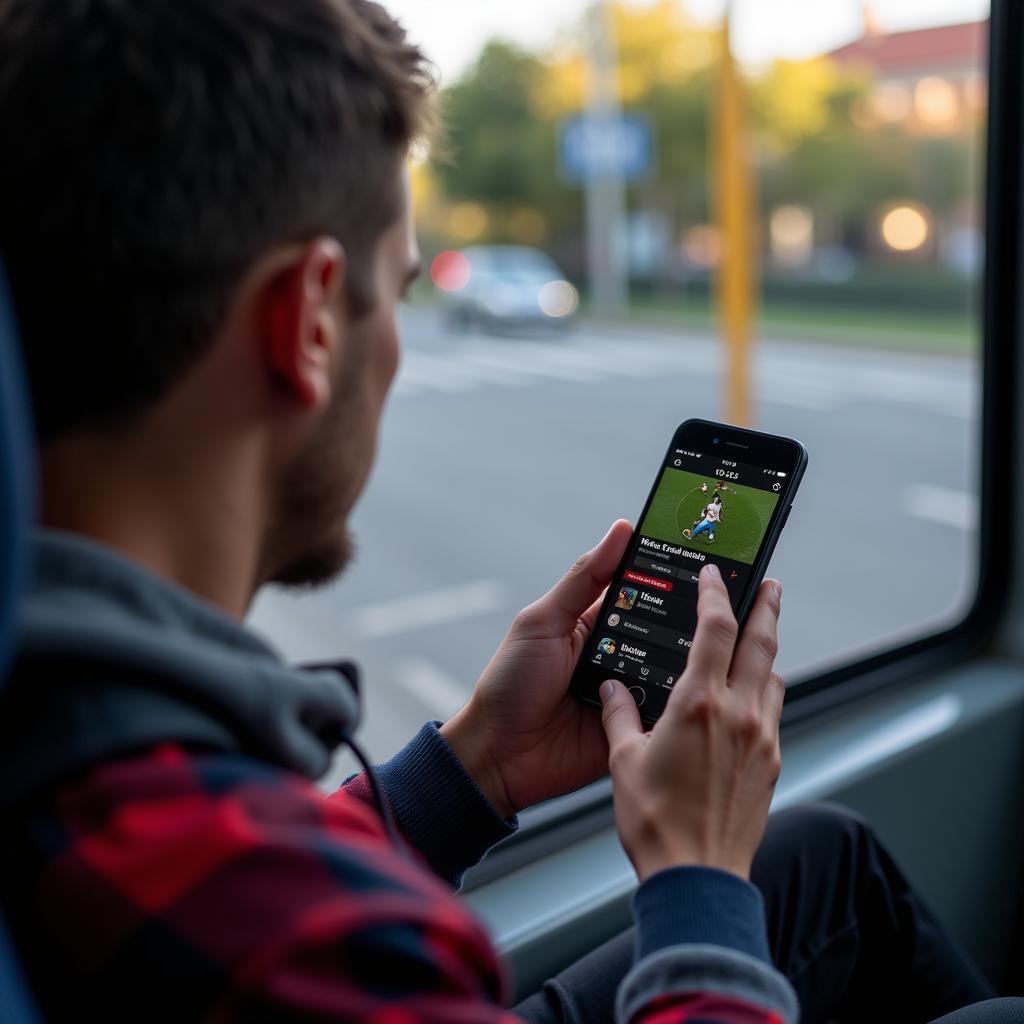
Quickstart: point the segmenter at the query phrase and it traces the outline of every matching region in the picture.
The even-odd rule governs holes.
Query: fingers
[[[779,726],[786,690],[784,681],[778,673],[771,672],[763,697],[763,712],[762,719],[771,736],[772,754],[770,765],[770,783],[773,790],[778,780],[781,768],[781,759]]]
[[[615,752],[623,747],[629,740],[644,733],[638,708],[631,694],[621,682],[612,679],[606,681],[601,685],[600,692],[602,703],[602,721],[608,741],[611,760],[615,756]]]
[[[580,617],[579,621],[585,635],[589,635],[590,631],[594,628],[597,618],[604,600],[605,592],[604,589],[598,597]]]
[[[562,579],[544,596],[524,610],[520,617],[531,629],[538,629],[550,634],[567,634],[574,629],[579,619],[598,598],[608,585],[623,555],[632,533],[632,526],[626,520],[617,520],[595,548],[579,558]]]
[[[730,675],[730,685],[739,688],[747,687],[762,691],[772,670],[778,649],[777,627],[781,604],[781,586],[776,580],[767,580],[762,583],[734,655]]]
[[[727,678],[735,647],[738,628],[731,606],[729,595],[717,566],[709,563],[700,572],[697,611],[698,620],[693,643],[687,662],[687,675],[693,674],[710,682],[719,681],[724,682]]]
[[[772,672],[769,677],[768,684],[765,690],[764,697],[765,719],[776,727],[780,719],[784,703],[786,690],[784,680],[778,673]]]

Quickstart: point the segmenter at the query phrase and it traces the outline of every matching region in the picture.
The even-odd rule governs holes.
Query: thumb
[[[638,708],[632,696],[624,685],[617,680],[610,679],[602,683],[599,691],[602,703],[602,722],[611,752],[634,736],[644,733]]]
[[[529,608],[530,617],[559,633],[567,633],[573,629],[579,619],[598,598],[609,584],[624,553],[632,533],[632,526],[625,520],[617,520],[597,546],[578,559],[565,575],[552,589]]]

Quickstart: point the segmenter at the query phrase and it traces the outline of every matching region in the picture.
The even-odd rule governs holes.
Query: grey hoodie
[[[5,771],[0,774],[0,803],[9,808],[99,763],[168,742],[243,753],[315,779],[325,772],[336,746],[349,740],[360,718],[354,671],[345,664],[318,670],[289,668],[269,647],[215,607],[161,579],[108,548],[75,535],[41,530],[35,543],[34,583],[20,613],[20,645],[14,685],[0,697],[0,750],[4,751]],[[657,998],[671,992],[704,992],[742,1000],[775,1014],[780,1024],[796,1024],[799,1009],[791,986],[765,959],[763,912],[757,892],[735,878],[704,886],[694,869],[672,869],[645,883],[638,895],[638,931],[653,951],[640,960],[619,987],[617,1019],[626,1022]],[[403,816],[402,794],[387,783],[402,780],[415,789],[415,772],[401,770],[401,753],[381,773],[405,831],[415,840],[415,823]],[[666,914],[664,904],[650,914],[642,907],[673,891],[672,885],[689,887],[678,913]],[[674,937],[656,941],[654,917],[663,931]],[[476,789],[458,765],[462,789]]]
[[[325,772],[335,749],[359,722],[359,700],[342,664],[335,670],[304,670],[287,667],[270,647],[214,606],[159,578],[108,548],[69,533],[42,531],[34,549],[34,582],[19,614],[18,686],[5,700],[0,729],[7,769],[0,778],[0,800],[7,804],[52,781],[76,775],[91,765],[168,740],[243,752],[315,779]]]

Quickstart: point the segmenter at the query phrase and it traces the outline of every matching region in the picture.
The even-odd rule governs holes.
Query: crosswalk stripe
[[[537,358],[525,360],[511,353],[492,352],[471,350],[464,353],[463,357],[470,365],[488,367],[515,374],[554,379],[579,383],[591,383],[594,378],[568,367],[562,367],[548,363],[542,365]]]
[[[488,614],[503,607],[506,600],[505,589],[496,581],[486,579],[427,592],[403,596],[392,600],[355,609],[348,613],[345,622],[347,629],[357,636],[377,639]]]
[[[607,379],[610,371],[609,367],[597,365],[593,353],[573,348],[558,348],[526,344],[509,349],[509,354],[521,358],[524,364],[537,370],[546,370],[550,367],[560,376],[571,374],[573,379],[586,383]]]
[[[446,721],[465,704],[471,692],[471,687],[450,675],[433,662],[421,657],[410,656],[398,660],[393,667],[392,677],[396,685],[421,703],[431,715]]]
[[[917,483],[906,488],[903,497],[903,507],[910,515],[933,522],[968,531],[976,529],[979,519],[979,500],[977,495],[931,484]]]
[[[404,397],[436,393],[461,394],[489,387],[524,388],[548,381],[588,384],[626,377],[636,379],[717,378],[723,367],[720,348],[700,338],[681,337],[669,340],[638,340],[580,333],[550,341],[487,338],[471,334],[435,353],[416,349],[407,351],[395,392]],[[893,403],[939,415],[969,420],[977,416],[978,396],[970,366],[961,379],[898,361],[884,368],[860,368],[839,360],[835,353],[825,353],[819,365],[786,351],[766,356],[763,350],[754,369],[757,396],[764,403],[823,413],[853,403]]]
[[[429,389],[451,393],[467,392],[475,389],[479,384],[468,379],[460,369],[458,364],[421,353],[407,353],[401,379],[414,386],[421,385]]]

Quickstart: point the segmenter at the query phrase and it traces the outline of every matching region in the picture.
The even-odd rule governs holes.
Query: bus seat
[[[34,505],[32,442],[26,386],[16,339],[13,310],[0,265],[0,686],[5,677],[13,643],[13,615],[28,564],[27,537]],[[37,1021],[18,962],[6,930],[0,921],[0,1005],[3,1009],[3,1020],[9,1024],[26,1024]]]

